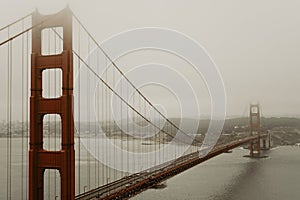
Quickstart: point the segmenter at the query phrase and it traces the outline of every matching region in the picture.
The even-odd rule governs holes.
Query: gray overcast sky
[[[191,37],[204,46],[219,68],[224,81],[227,95],[227,112],[228,116],[239,115],[244,115],[249,103],[258,101],[262,104],[265,115],[281,115],[300,116],[300,67],[300,11],[300,0],[205,0],[193,0],[189,1],[179,0],[128,0],[124,1],[108,0],[87,0],[83,1],[75,0],[69,2],[71,8],[95,38],[100,42],[115,34],[129,29],[143,27],[163,27],[179,31]],[[57,0],[51,1],[28,1],[15,0],[5,1],[1,0],[0,15],[0,23],[1,27],[31,12],[36,6],[43,12],[55,12],[64,7],[65,2]],[[148,61],[146,55],[144,61],[142,55],[138,56],[140,62],[136,62],[133,54],[117,62],[119,65],[138,64]]]

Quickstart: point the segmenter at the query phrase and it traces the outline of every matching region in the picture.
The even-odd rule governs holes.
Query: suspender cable
[[[13,44],[11,40],[10,45],[10,64],[9,71],[10,69],[9,75],[10,73],[9,78],[10,83],[9,85],[10,95],[9,99],[10,97],[9,114],[10,112],[9,123],[10,135],[9,133],[10,141],[10,145],[9,143],[10,148],[9,151],[10,151],[9,155],[10,157],[9,161],[10,160],[9,178],[9,190],[10,200],[11,198],[11,184],[12,186],[11,180],[11,176],[12,158],[12,88],[13,76],[12,78],[13,70],[12,72],[13,68]]]
[[[134,120],[135,116],[133,112],[131,115],[132,119],[132,130],[131,130],[133,135],[135,136],[134,132],[134,128],[135,118]],[[133,91],[132,96],[132,104],[134,108],[135,106],[135,94]],[[137,170],[135,168],[136,164],[135,155],[133,158],[133,171]],[[135,142],[136,144],[136,140],[137,139],[133,138],[133,150],[137,149],[136,148]],[[129,107],[128,108],[129,110]]]
[[[26,146],[25,144],[26,148],[25,154],[26,156],[26,163],[28,163],[28,159],[29,141],[28,132],[29,134],[28,122],[29,122],[28,118],[29,114],[29,108],[28,110],[29,104],[26,104],[26,112],[25,110],[26,116],[25,118],[26,122]],[[26,100],[30,99],[29,98],[29,56],[26,56],[26,84],[25,82],[26,90]],[[25,196],[27,199],[28,193],[28,174],[28,170],[26,167],[25,174],[26,179],[25,182]],[[26,39],[27,37],[26,44],[26,54],[24,55],[28,55],[29,49],[29,39],[28,32],[26,32]]]
[[[100,162],[98,159],[96,163],[95,161],[95,172],[97,168],[97,185],[96,182],[95,180],[95,185],[100,186],[100,168],[99,164]],[[98,116],[100,111],[99,108],[99,103],[100,99],[99,94],[100,96],[99,92],[99,88],[95,88],[98,89],[97,94],[97,99],[96,103],[97,107],[96,106],[97,110],[97,114]],[[97,140],[96,136],[100,130],[99,129],[99,125],[95,124],[95,147],[96,145],[96,138]],[[96,58],[98,73],[100,73],[99,59],[98,52],[97,50],[97,56]],[[98,145],[97,148],[97,155],[99,158],[100,150],[100,145]],[[99,119],[99,116],[96,117]],[[97,166],[96,164],[97,162]]]
[[[6,146],[7,154],[7,172],[6,177],[7,181],[6,191],[7,199],[11,199],[11,195],[10,190],[11,190],[10,181],[11,176],[10,173],[11,168],[10,161],[11,163],[10,157],[11,149],[10,142],[11,128],[11,124],[10,119],[11,121],[10,104],[10,92],[11,94],[10,87],[10,81],[11,77],[10,73],[11,63],[10,57],[11,47],[11,42],[10,42],[7,47],[7,71],[8,75],[7,84],[7,125],[6,123],[7,129],[7,142]],[[9,27],[8,29],[8,38],[9,36]]]
[[[81,143],[80,139],[81,133],[81,126],[80,109],[80,95],[81,75],[80,71],[81,61],[78,57],[78,62],[77,60],[78,66],[78,192],[80,195],[81,187],[81,177],[80,179],[81,172],[80,174],[81,166],[80,168],[81,164]],[[78,46],[78,52],[80,55],[81,50],[80,39],[80,28],[78,25],[78,42],[77,40]]]
[[[139,118],[138,116],[138,120],[137,122],[139,126],[138,126],[140,137],[141,152],[143,155],[144,151],[143,147],[142,142],[143,144],[142,131],[141,122],[143,118],[142,116],[144,116],[141,113],[141,98],[137,99],[139,100],[138,103],[138,108],[137,110],[140,114]],[[141,157],[140,162],[141,169],[144,169],[143,157]]]
[[[24,81],[24,51],[25,53],[24,44],[24,35],[22,35],[21,42],[21,48],[20,48],[22,52],[21,53],[21,74],[21,111],[21,132],[22,136],[21,147],[21,166],[22,164],[21,171],[21,199],[23,200],[24,198],[23,191],[24,193],[23,181],[24,173],[23,169],[24,171],[24,89],[23,85]],[[24,21],[22,21],[22,31],[24,28]]]
[[[51,145],[50,147],[51,141],[51,137],[50,139],[51,131],[50,117],[48,114],[48,116],[46,115],[48,119],[48,148],[50,151]],[[45,171],[47,172],[48,180],[48,193],[47,195],[49,200],[51,198],[50,193],[51,195],[50,188],[51,190],[50,184],[51,186],[51,175],[49,170]],[[50,33],[51,29],[48,29],[47,34],[48,32],[48,36],[46,36],[48,45],[47,54],[50,54],[51,51],[50,46],[50,35],[51,35]],[[51,82],[50,83],[51,78],[50,73],[48,73],[48,89],[47,87],[48,94],[45,95],[48,95],[50,98],[51,94],[51,86],[50,88]],[[46,41],[41,41],[44,42]]]
[[[127,149],[127,172],[129,172],[129,150],[130,152],[129,143],[129,136],[130,135],[126,134],[127,138],[126,141],[127,145],[126,143]],[[126,127],[127,131],[125,132],[129,133],[130,129],[129,131],[129,109],[127,106],[126,109],[127,107],[126,112]],[[126,97],[129,101],[129,88],[128,83],[126,89],[127,89],[126,94],[127,97]]]
[[[115,131],[117,131],[119,130],[115,128],[116,125],[113,119],[113,127],[111,127],[114,132],[113,137],[113,141],[115,145],[116,143],[116,135]],[[115,165],[117,161],[116,153],[116,149],[114,146],[113,151],[114,166]],[[112,73],[112,87],[115,87],[115,74],[113,70]],[[116,175],[117,171],[115,169],[114,172],[114,180],[116,179],[117,173]],[[109,72],[107,69],[106,71],[107,75]],[[122,140],[121,138],[121,142],[122,144]],[[108,81],[107,79],[106,81]],[[113,105],[112,107],[114,107]],[[121,111],[122,113],[122,110]]]
[[[121,135],[121,147],[122,151],[121,152],[121,159],[122,173],[121,171],[122,175],[123,176],[124,163],[123,152],[123,132],[122,127],[123,129],[123,122],[122,124],[123,118],[123,110],[122,101],[120,101],[121,115],[121,125],[120,129]],[[122,86],[123,87],[122,83],[123,83],[122,79],[120,79],[120,96],[122,97],[123,90]]]
[[[106,134],[108,138],[109,136],[109,117],[108,119],[109,115],[109,91],[107,87],[105,87],[105,105],[106,103],[105,107],[106,109],[105,116],[106,114],[105,118],[106,120],[105,119],[106,124],[105,129],[105,134]],[[108,148],[107,140],[105,140],[106,142],[106,163],[108,162],[109,164],[109,152],[107,146]],[[108,178],[110,174],[109,173],[108,169],[109,169],[107,165],[106,166],[106,184],[110,183],[109,182],[109,178]],[[108,76],[106,72],[106,81],[108,78]]]
[[[105,135],[105,109],[104,105],[106,104],[106,98],[105,93],[106,95],[106,88],[105,91],[103,86],[103,89],[99,83],[99,87],[101,88],[101,97],[102,101],[101,108],[102,109],[101,116],[102,121],[101,122],[102,132],[103,130]],[[105,183],[105,179],[104,175],[106,171],[105,170],[105,166],[103,163],[102,168],[102,182],[103,186]],[[102,152],[105,152],[106,146],[106,139],[105,141],[105,145],[102,146],[103,150]],[[107,62],[106,64],[106,59],[104,59],[104,63],[106,67]],[[106,161],[106,155],[105,153],[105,158],[104,158]]]
[[[90,73],[87,73],[87,91],[88,93],[86,99],[88,103],[87,106],[87,111],[88,129],[88,136],[87,134],[88,140],[87,145],[90,146],[91,132],[90,112],[90,105],[89,101],[90,95],[90,83]],[[87,152],[87,187],[89,191],[90,189],[90,174],[91,176],[90,169],[90,156],[89,151],[85,151]],[[88,38],[87,45],[87,51],[89,54],[90,50],[90,38]],[[88,64],[90,64],[90,58],[88,55]]]
[[[56,139],[57,137],[57,116],[55,116],[54,123],[54,148],[57,149]],[[59,91],[57,91],[57,73],[55,73],[54,76],[54,95],[57,96],[59,95],[57,94],[55,93],[59,93]],[[56,185],[56,179],[57,181],[56,173],[54,173],[54,196],[57,196]],[[54,49],[56,53],[57,51],[57,39],[59,39],[55,33],[54,36]],[[59,44],[60,39],[58,42],[58,49],[62,48],[60,47]],[[55,66],[57,66],[57,60],[55,60]],[[59,136],[62,137],[62,134]],[[53,29],[56,30],[56,28]]]

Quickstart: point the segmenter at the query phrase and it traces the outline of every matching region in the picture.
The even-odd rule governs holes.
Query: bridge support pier
[[[46,169],[58,169],[61,179],[61,199],[66,200],[70,200],[75,198],[75,163],[74,140],[73,98],[73,63],[72,40],[72,15],[70,10],[67,8],[54,15],[41,15],[37,12],[33,13],[32,22],[33,25],[39,24],[32,30],[32,47],[31,70],[31,86],[30,109],[30,139],[29,162],[29,200],[40,200],[44,199],[44,173]],[[43,124],[44,116],[48,114],[56,114],[60,115],[62,128],[61,139],[61,151],[50,151],[43,149]],[[47,69],[61,69],[62,73],[62,96],[57,98],[44,98],[42,95],[42,72]],[[60,54],[50,55],[42,55],[42,30],[48,28],[54,27],[63,27],[63,50]]]
[[[268,132],[267,137],[265,137],[260,140],[262,140],[261,144],[262,143],[261,149],[263,150],[267,150],[271,149],[271,144],[272,146],[271,142],[272,144],[271,139],[271,134],[272,133]]]

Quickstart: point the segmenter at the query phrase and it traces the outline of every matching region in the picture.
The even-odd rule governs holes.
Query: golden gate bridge
[[[0,61],[2,76],[1,93],[6,99],[2,102],[1,113],[6,114],[5,119],[2,123],[5,128],[4,134],[6,157],[3,165],[6,172],[6,177],[2,177],[0,193],[7,199],[28,199],[32,200],[51,199],[127,199],[145,190],[156,186],[162,182],[200,163],[239,146],[249,144],[250,157],[261,157],[261,148],[266,149],[270,147],[270,135],[260,132],[260,105],[250,105],[250,128],[248,136],[223,144],[216,145],[211,151],[207,151],[208,147],[201,141],[179,127],[176,123],[169,119],[159,110],[151,102],[133,83],[101,47],[70,9],[66,8],[58,13],[51,15],[41,15],[37,10],[0,29]],[[117,99],[114,103],[121,117],[118,123],[114,122],[114,114],[111,107],[112,95]],[[98,83],[94,95],[90,91],[89,81],[93,79]],[[96,60],[91,60],[87,55],[96,48]],[[130,153],[136,151],[144,156],[141,157],[130,157]],[[121,89],[117,90],[115,86],[121,77]],[[111,148],[104,136],[109,138],[115,146]],[[94,114],[99,119],[97,124],[90,116]],[[105,72],[101,74],[103,66],[111,65]],[[165,148],[171,140],[175,141],[170,148]],[[96,100],[93,106],[90,101],[93,95]],[[87,74],[80,74],[81,69],[88,70]],[[89,95],[83,96],[81,91],[88,91]],[[149,138],[140,136],[156,133]],[[177,132],[182,133],[180,138],[175,137]],[[130,99],[128,90],[134,91]],[[95,147],[92,152],[88,150],[89,146]],[[149,116],[148,110],[153,110],[152,116]],[[120,167],[115,169],[109,165]],[[134,122],[129,121],[130,116]],[[158,119],[153,121],[151,117]],[[100,157],[104,160],[96,159]]]

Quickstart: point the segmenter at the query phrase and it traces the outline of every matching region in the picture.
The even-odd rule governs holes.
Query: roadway
[[[188,154],[176,159],[167,162],[144,171],[127,176],[115,181],[92,190],[86,192],[76,196],[75,199],[78,200],[103,199],[107,200],[118,199],[127,199],[166,180],[182,172],[207,160],[230,150],[253,141],[257,140],[257,136],[250,136],[243,139],[239,139],[231,142],[227,144],[219,145],[216,147],[206,155],[202,157],[200,155],[204,152],[198,151]],[[265,137],[268,135],[261,135],[261,137]]]

